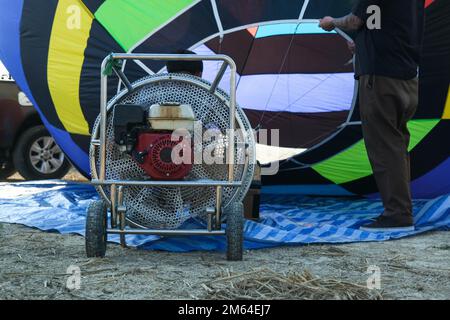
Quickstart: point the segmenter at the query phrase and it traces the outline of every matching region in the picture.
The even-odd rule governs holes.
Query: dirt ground
[[[262,269],[269,269],[281,274],[309,271],[316,277],[342,281],[366,287],[369,266],[376,266],[380,272],[381,293],[384,299],[450,299],[450,232],[434,232],[400,240],[381,243],[358,243],[342,245],[319,245],[288,247],[249,251],[245,252],[244,262],[226,262],[224,253],[216,252],[212,253],[206,252],[176,253],[138,250],[131,248],[124,249],[115,244],[109,244],[106,259],[89,259],[85,257],[84,240],[81,236],[48,233],[18,225],[0,224],[0,299],[199,299],[207,297],[210,281],[228,275],[239,275]],[[77,180],[76,173],[72,172],[68,179]],[[80,270],[80,282],[75,278]]]
[[[0,224],[0,236],[2,243],[0,250],[0,299],[199,299],[207,295],[204,284],[225,274],[237,274],[265,268],[280,273],[309,271],[317,277],[345,281],[364,286],[368,280],[367,267],[374,265],[380,268],[381,290],[384,299],[450,299],[450,232],[435,232],[411,238],[381,243],[361,243],[342,245],[321,245],[290,247],[246,251],[243,262],[226,262],[223,253],[194,252],[188,253],[175,253],[138,250],[131,248],[124,249],[114,244],[109,244],[106,259],[89,259],[85,257],[84,240],[81,236],[46,233],[18,225]],[[67,289],[67,282],[74,284],[67,272],[74,272],[71,266],[79,267],[81,275],[80,289],[71,290]]]

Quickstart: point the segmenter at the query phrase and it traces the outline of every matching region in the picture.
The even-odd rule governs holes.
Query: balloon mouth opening
[[[263,164],[285,160],[306,152],[338,133],[352,118],[357,93],[353,70],[352,55],[347,47],[347,41],[352,39],[343,32],[326,33],[318,29],[317,22],[313,21],[296,23],[277,22],[242,27],[210,38],[190,48],[198,54],[227,54],[236,59],[237,65],[241,68],[238,81],[237,100],[248,116],[253,127],[267,130],[268,140],[258,143],[256,147],[257,160]],[[233,41],[233,36],[235,40],[247,37],[253,38],[246,61],[240,63],[238,56],[229,43]],[[325,67],[311,60],[321,55],[322,60],[334,54],[338,45],[340,58],[336,59]],[[270,54],[277,43],[286,45],[278,56],[280,61],[271,61],[275,55]],[[300,56],[307,59],[295,66],[295,55],[303,45],[305,54],[300,51]],[[279,143],[272,143],[271,130],[280,130]],[[206,65],[203,76],[208,80],[208,69],[218,70],[219,65]],[[219,87],[227,89],[227,80],[225,76]],[[325,43],[325,48],[315,55],[317,46]],[[286,69],[291,66],[297,67],[296,73]],[[261,55],[262,61],[251,61]],[[313,73],[315,65],[318,69],[317,73]],[[309,49],[308,41],[312,41]],[[262,52],[265,48],[269,52]],[[326,68],[331,68],[328,73]]]

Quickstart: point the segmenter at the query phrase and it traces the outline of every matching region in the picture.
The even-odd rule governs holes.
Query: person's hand
[[[356,46],[354,41],[347,41],[347,45],[349,50],[350,50],[353,55],[355,54],[355,52]]]
[[[334,22],[334,18],[329,16],[327,16],[320,20],[319,27],[323,29],[324,30],[329,32],[334,30],[335,28]]]

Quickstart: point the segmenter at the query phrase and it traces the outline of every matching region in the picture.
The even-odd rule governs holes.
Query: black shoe
[[[393,217],[389,217],[382,215],[373,222],[368,224],[360,227],[360,230],[371,232],[406,232],[415,230],[413,222],[406,222],[399,219]]]

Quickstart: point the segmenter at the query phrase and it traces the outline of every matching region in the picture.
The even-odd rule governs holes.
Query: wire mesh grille
[[[190,105],[194,112],[196,120],[200,121],[202,133],[210,128],[221,134],[221,138],[217,138],[205,143],[194,143],[194,152],[203,154],[214,150],[214,155],[225,157],[227,145],[226,132],[229,127],[229,117],[228,96],[221,90],[217,90],[214,94],[209,91],[210,83],[188,75],[157,75],[142,79],[134,84],[135,90],[131,93],[120,93],[109,103],[108,108],[106,138],[106,167],[105,178],[109,180],[151,180],[146,174],[128,154],[121,152],[114,141],[113,118],[112,106],[116,104],[137,104],[145,106],[150,106],[156,103],[169,102],[176,102]],[[206,207],[215,207],[215,187],[148,187],[130,186],[124,188],[124,201],[127,208],[126,217],[133,224],[146,228],[156,228],[173,229],[178,227],[190,217],[206,219]],[[232,201],[241,201],[247,192],[253,176],[255,159],[254,150],[254,138],[249,122],[242,110],[238,106],[237,111],[237,128],[242,130],[235,132],[235,152],[234,181],[243,181],[242,188],[223,188],[223,206],[227,205]],[[183,180],[203,181],[214,180],[226,181],[228,176],[226,162],[209,164],[203,161],[199,163],[195,162],[190,173]],[[90,156],[94,158],[95,168],[91,168],[94,177],[98,171],[100,162],[98,149],[91,146]],[[94,138],[98,132],[99,128],[99,117],[94,126]],[[109,198],[109,189],[100,186],[104,194]],[[244,166],[247,152],[249,159],[248,165]]]

